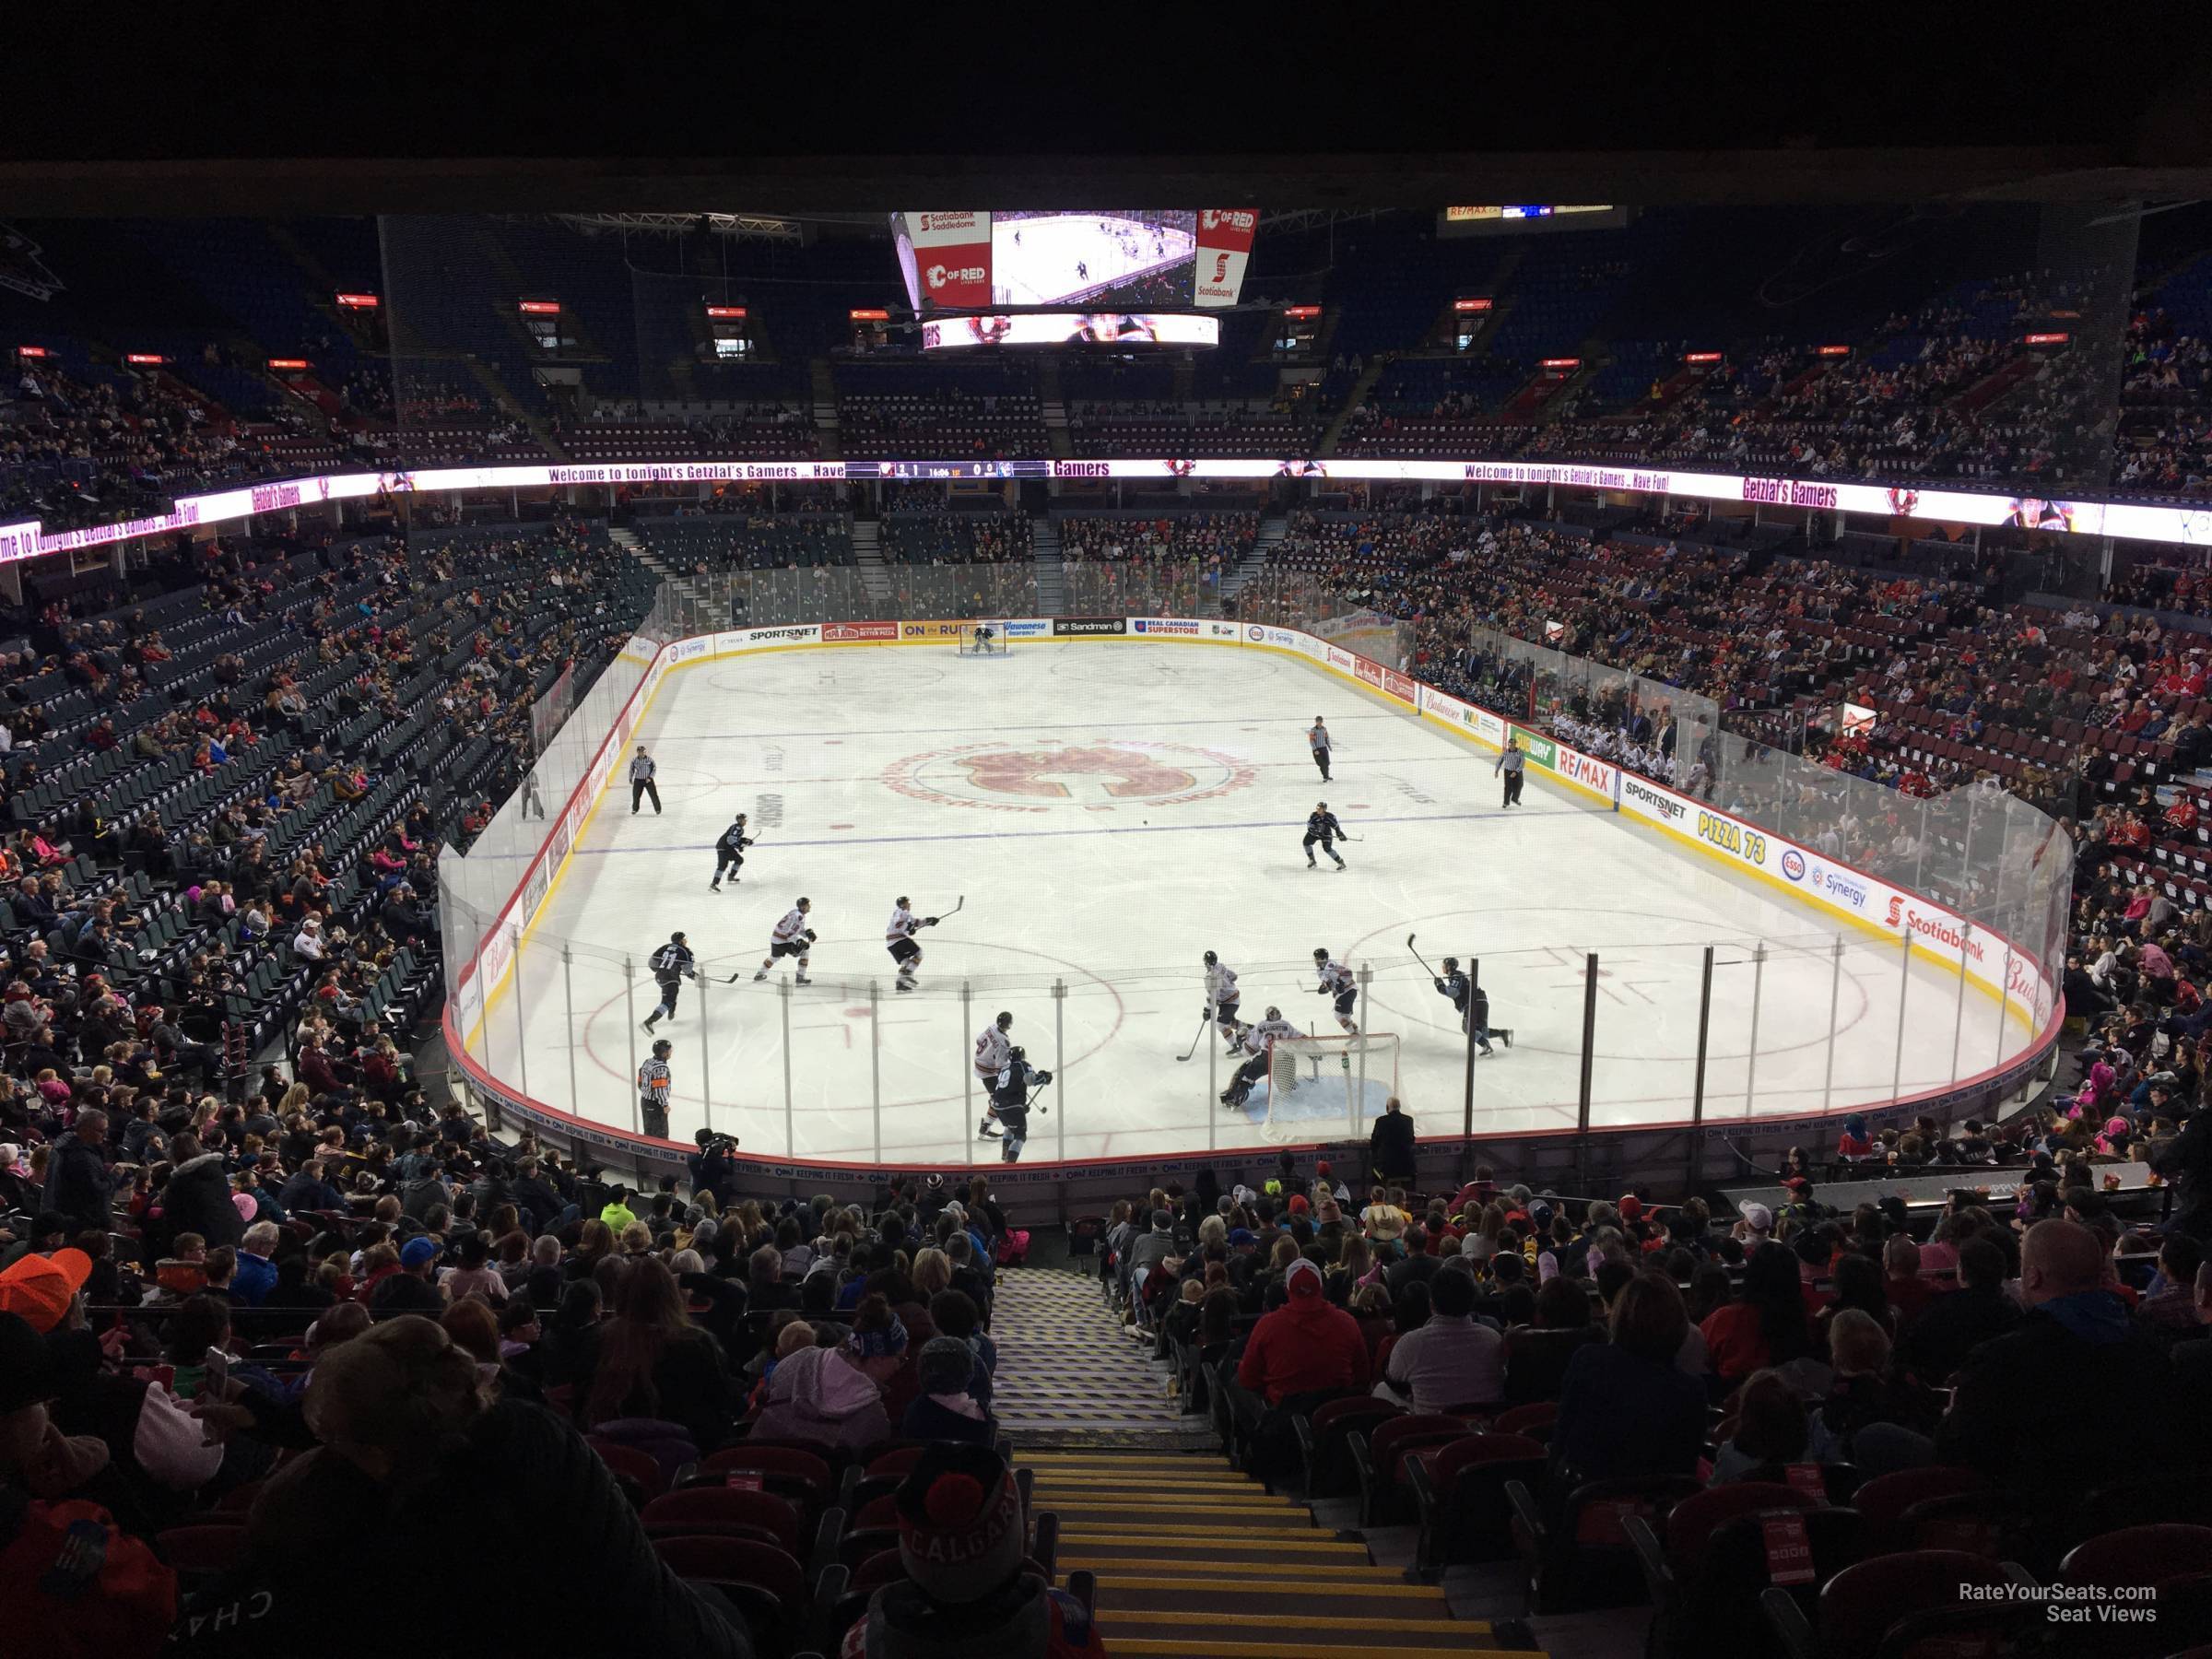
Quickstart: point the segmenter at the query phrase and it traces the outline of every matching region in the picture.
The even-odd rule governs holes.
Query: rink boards
[[[1878,1124],[1951,1102],[1986,1100],[2025,1077],[2047,1056],[2064,1015],[2052,975],[2031,952],[1924,896],[1883,881],[1608,761],[1597,759],[1329,641],[1296,629],[1213,618],[1066,617],[1004,620],[1008,645],[1024,651],[1060,644],[1191,644],[1292,655],[1394,709],[1492,754],[1517,738],[1532,771],[1610,812],[1623,824],[1656,833],[1821,915],[1896,945],[1991,998],[2028,1039],[2018,1056],[1947,1088],[1856,1109]],[[646,670],[471,961],[455,971],[444,1019],[455,1064],[503,1109],[561,1137],[642,1165],[673,1163],[683,1148],[573,1116],[533,1100],[469,1058],[488,1011],[511,989],[514,955],[543,914],[666,676],[679,669],[768,653],[845,649],[955,648],[962,621],[923,618],[739,629],[656,643],[635,636],[620,654]],[[1760,1120],[1758,1140],[1785,1145],[1822,1117],[1816,1114]],[[761,1160],[759,1173],[817,1180],[826,1171],[864,1165]],[[1040,1163],[1004,1172],[1012,1181],[1077,1181],[1077,1168]],[[1137,1161],[1164,1171],[1179,1165],[1173,1154]],[[1679,1132],[1688,1124],[1652,1124],[1650,1133]]]

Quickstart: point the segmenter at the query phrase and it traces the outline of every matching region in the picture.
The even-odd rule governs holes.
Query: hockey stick
[[[957,896],[955,907],[944,912],[935,919],[939,923],[957,913],[964,907],[964,894]]]
[[[1188,1051],[1177,1056],[1178,1062],[1186,1062],[1192,1059],[1208,1027],[1216,1022],[1215,1017],[1210,1013],[1202,1018],[1202,1022]]]
[[[1416,959],[1432,978],[1441,978],[1420,955],[1415,946],[1416,934],[1410,932],[1406,942],[1407,949],[1415,956]]]

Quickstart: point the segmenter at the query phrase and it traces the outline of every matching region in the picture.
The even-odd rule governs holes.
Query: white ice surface
[[[496,998],[477,1055],[541,1101],[633,1128],[632,1068],[652,1040],[635,1028],[656,998],[642,961],[674,929],[686,929],[712,983],[686,987],[672,1037],[677,1139],[709,1120],[762,1155],[911,1162],[996,1159],[979,1140],[969,1054],[974,1031],[1005,1008],[1031,1059],[1060,1076],[1031,1122],[1030,1159],[1257,1144],[1257,1112],[1220,1109],[1210,1042],[1179,1064],[1200,1022],[1202,951],[1214,948],[1240,972],[1247,1019],[1274,1003],[1304,1031],[1335,1030],[1309,966],[1318,944],[1374,972],[1364,1023],[1402,1038],[1401,1094],[1426,1133],[1455,1132],[1461,1121],[1465,1046],[1455,1016],[1406,951],[1478,959],[1493,1021],[1516,1038],[1474,1070],[1477,1132],[1569,1127],[1576,1122],[1587,952],[1599,956],[1591,1116],[1597,1126],[1686,1120],[1695,1071],[1701,947],[1717,947],[1706,1075],[1708,1119],[1796,1112],[1939,1087],[2018,1052],[2023,1038],[1987,995],[1750,883],[1530,773],[1524,806],[1502,812],[1490,756],[1286,656],[1206,646],[1033,642],[982,661],[944,649],[821,649],[711,662],[669,675],[640,733],[657,757],[665,814],[630,815],[625,784],[611,788],[522,954],[518,994]],[[813,985],[782,996],[751,979],[773,922],[803,893],[814,901]],[[882,926],[901,893],[924,914],[965,909],[924,934],[921,994],[895,996]],[[1349,871],[1307,870],[1300,844],[1304,815],[1324,797],[1363,841],[1345,848]],[[710,893],[713,840],[739,809],[759,837],[739,885]],[[1335,782],[1320,784],[1302,735],[1318,712],[1337,735]],[[1341,1112],[1311,1138],[1348,1129]]]
[[[1047,304],[1106,283],[1122,281],[1136,274],[1190,260],[1196,243],[1193,232],[1088,215],[1002,222],[994,226],[994,302],[1020,305]],[[1101,222],[1114,229],[1101,231]]]

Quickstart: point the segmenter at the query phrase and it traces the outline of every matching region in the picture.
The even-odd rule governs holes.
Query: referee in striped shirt
[[[637,1077],[641,1123],[645,1135],[665,1140],[669,1135],[669,1102],[671,1088],[671,1074],[666,1058],[672,1051],[672,1041],[664,1039],[653,1042],[651,1057],[639,1066]]]
[[[650,796],[657,816],[662,812],[662,806],[655,782],[655,762],[648,754],[643,745],[640,743],[628,769],[632,794],[632,815],[637,815],[641,798]]]

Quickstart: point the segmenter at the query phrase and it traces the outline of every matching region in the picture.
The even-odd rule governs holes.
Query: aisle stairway
[[[1056,524],[1048,516],[1037,518],[1033,527],[1033,546],[1036,571],[1039,614],[1045,616],[1065,615],[1065,564]]]
[[[1270,513],[1263,519],[1255,543],[1224,581],[1221,591],[1224,599],[1234,599],[1246,584],[1265,570],[1275,548],[1286,538],[1288,533],[1288,514]]]
[[[1162,1368],[1152,1361],[1149,1347],[1124,1338],[1100,1303],[1097,1280],[1057,1270],[1026,1269],[1002,1272],[995,1294],[992,1335],[1000,1355],[993,1407],[1004,1431],[1023,1447],[1156,1449],[1173,1451],[1215,1443],[1205,1418],[1183,1418]]]
[[[1524,1644],[1508,1644],[1489,1624],[1453,1619],[1441,1586],[1408,1583],[1398,1571],[1374,1566],[1363,1541],[1318,1530],[1305,1507],[1208,1457],[1101,1453],[1024,1453],[1018,1461],[1034,1471],[1035,1507],[1059,1516],[1057,1568],[1064,1573],[1086,1571],[1095,1574],[1100,1630],[1112,1654],[1206,1659],[1320,1659],[1371,1653],[1406,1656],[1526,1652]]]
[[[1044,1268],[1001,1273],[992,1331],[1000,1354],[994,1411],[1019,1449],[1017,1464],[1032,1471],[1034,1509],[1058,1516],[1057,1573],[1092,1573],[1101,1637],[1115,1659],[1142,1655],[1166,1659],[1438,1659],[1531,1651],[1520,1629],[1452,1618],[1443,1587],[1408,1583],[1399,1571],[1376,1565],[1359,1536],[1323,1530],[1304,1505],[1225,1466],[1205,1418],[1182,1418],[1150,1345],[1132,1341],[1100,1298],[1097,1279]]]
[[[877,606],[879,614],[887,617],[895,614],[890,607],[892,585],[888,566],[881,550],[879,521],[855,515],[852,524],[852,538],[859,571],[865,591]]]

